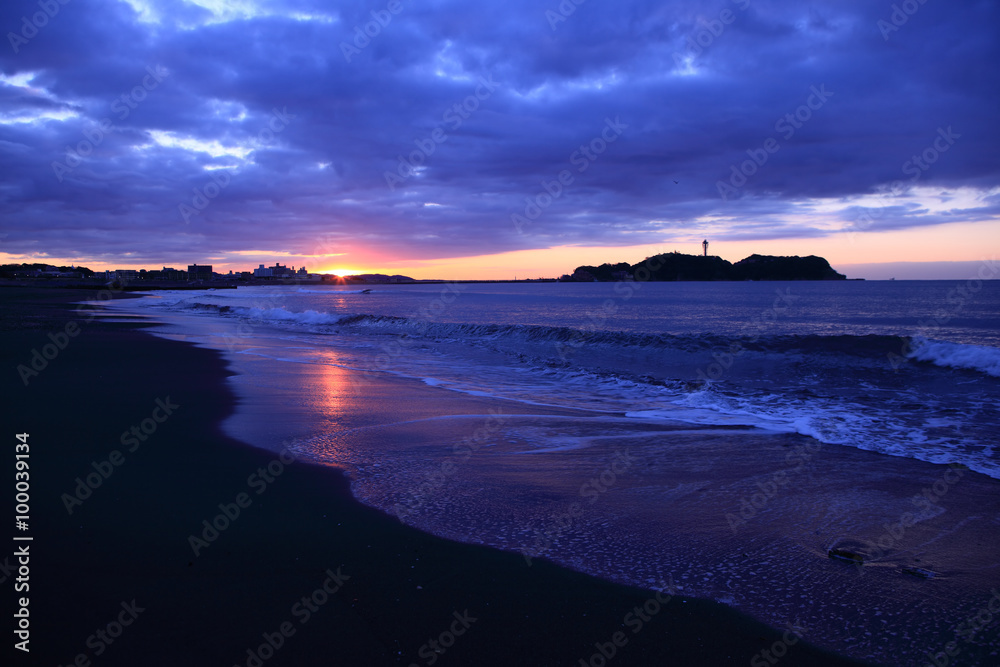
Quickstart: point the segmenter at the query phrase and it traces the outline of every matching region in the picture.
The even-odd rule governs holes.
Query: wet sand
[[[525,564],[545,560],[621,583],[654,587],[670,581],[681,594],[722,601],[776,627],[798,627],[813,642],[848,655],[885,664],[916,664],[957,641],[963,664],[989,664],[996,659],[997,625],[986,622],[980,630],[962,623],[988,607],[1000,585],[996,544],[1000,543],[1000,483],[969,470],[823,444],[801,435],[768,433],[755,429],[667,424],[589,414],[532,414],[524,405],[452,394],[447,416],[428,416],[413,408],[395,422],[295,441],[295,446],[321,460],[348,467],[356,497],[426,531],[458,541],[484,544],[523,554]],[[294,369],[302,386],[318,386],[308,380],[315,367],[299,365]],[[829,557],[831,549],[856,554],[862,563]],[[417,407],[419,394],[439,391],[417,386],[407,400]]]
[[[458,463],[458,469],[443,481],[433,474],[455,455],[440,448],[437,463],[427,464],[426,452],[475,428],[478,418],[411,424],[382,431],[378,437],[407,444],[402,459],[425,458],[419,466],[389,466],[383,452],[379,469],[358,463],[356,494],[378,507],[399,509],[409,523],[455,540],[480,541],[629,584],[673,580],[681,593],[723,601],[777,627],[793,624],[815,643],[858,657],[888,664],[916,664],[957,639],[965,664],[990,664],[996,658],[997,624],[987,622],[979,633],[963,632],[962,623],[987,608],[1000,586],[997,567],[999,484],[973,472],[817,443],[805,437],[728,429],[636,426],[623,420],[510,416],[497,432],[497,443]],[[555,451],[545,446],[553,434],[577,435],[584,445]],[[862,565],[828,557],[833,548],[863,557]],[[929,580],[919,576],[920,569],[935,573]],[[490,538],[483,540],[483,526],[489,526]]]

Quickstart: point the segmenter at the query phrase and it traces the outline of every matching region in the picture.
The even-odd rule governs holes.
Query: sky
[[[848,277],[967,278],[1000,250],[1000,5],[992,0],[679,1],[515,0],[470,2],[394,0],[327,2],[316,0],[4,0],[0,16],[0,262],[43,262],[106,269],[210,264],[222,272],[278,263],[337,273],[378,272],[442,279],[554,277],[585,264],[639,260],[664,251],[708,252],[734,262],[751,254],[822,255]]]

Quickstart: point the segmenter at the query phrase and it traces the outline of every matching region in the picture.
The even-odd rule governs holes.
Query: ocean
[[[620,582],[721,601],[778,627],[796,623],[810,641],[854,657],[893,663],[900,642],[913,646],[913,661],[949,641],[959,620],[982,605],[976,594],[1000,583],[994,556],[968,545],[963,530],[996,536],[997,514],[965,512],[968,470],[1000,480],[1000,284],[972,277],[969,281],[670,283],[556,283],[242,287],[236,290],[163,291],[107,304],[112,311],[146,315],[161,322],[154,333],[218,349],[229,357],[241,406],[225,426],[230,434],[254,445],[345,470],[357,498],[429,533],[523,553],[527,566],[537,557]],[[847,548],[865,556],[867,577],[829,572],[828,549]],[[996,630],[969,638],[966,655],[995,655]],[[933,584],[898,573],[917,564],[936,570]],[[909,507],[917,517],[897,536],[890,529]],[[916,498],[927,488],[948,490],[922,505]],[[425,395],[438,403],[430,416],[418,406]],[[383,378],[399,383],[399,393],[385,392]],[[961,559],[982,556],[976,568]],[[892,539],[879,541],[888,524]]]

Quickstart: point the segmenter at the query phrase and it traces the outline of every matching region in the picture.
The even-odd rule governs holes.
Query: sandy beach
[[[279,446],[268,452],[228,437],[220,425],[238,407],[223,357],[214,351],[148,335],[140,322],[80,321],[80,332],[25,385],[16,369],[77,316],[69,308],[79,291],[2,289],[7,435],[31,434],[31,659],[5,647],[15,664],[200,665],[425,665],[776,664],[840,665],[860,664],[812,646],[805,628],[769,627],[717,602],[684,597],[682,591],[630,588],[558,566],[559,538],[539,548],[530,560],[518,552],[460,543],[413,528],[352,498],[345,470],[295,459]],[[927,613],[940,615],[935,641],[959,641],[958,665],[986,659],[997,630],[989,626],[970,643],[957,634],[959,624],[989,602],[988,582],[997,580],[985,542],[995,537],[996,483],[968,472],[947,477],[946,513],[910,527],[865,571],[826,557],[833,541],[861,552],[879,539],[888,516],[865,507],[898,507],[900,522],[916,486],[930,488],[949,468],[909,460],[914,478],[890,457],[827,447],[799,465],[787,458],[805,440],[779,436],[763,444],[764,456],[735,458],[725,470],[699,466],[705,447],[725,448],[732,432],[674,433],[650,425],[648,438],[675,438],[673,460],[680,490],[668,520],[678,540],[664,547],[664,563],[724,563],[745,575],[745,591],[782,586],[794,608],[796,596],[827,596],[823,603],[871,615],[875,634],[880,597],[891,610],[895,593],[931,585]],[[434,414],[464,414],[470,423],[482,423],[496,402],[466,397],[436,405],[430,386],[403,393],[405,383],[368,376],[350,390],[396,402],[414,424],[349,434],[330,445],[352,449],[346,469],[376,455],[403,456],[429,438],[468,430],[466,423],[434,421]],[[604,527],[622,534],[615,562],[628,562],[629,544],[640,544],[645,528],[663,520],[643,493],[643,472],[658,466],[633,432],[629,446],[632,470],[617,489],[649,513]],[[417,511],[429,530],[463,539],[459,499],[440,504],[432,493]],[[542,409],[526,414],[503,425],[536,436],[569,428],[571,415]],[[740,500],[773,481],[785,491],[731,530],[726,515],[740,516]],[[551,454],[541,452],[533,469],[495,465],[497,486],[523,477],[525,489],[535,489]],[[613,421],[587,426],[602,433],[608,466],[621,445]],[[356,414],[346,393],[339,404],[344,429],[385,416]],[[578,489],[554,489],[539,515],[562,506]],[[903,564],[937,569],[940,577],[929,581],[899,573]],[[370,473],[356,489],[375,504],[379,477]],[[496,513],[524,511],[516,485]],[[916,639],[882,633],[870,641],[907,646]],[[732,544],[711,543],[721,526],[730,532]],[[720,555],[739,542],[741,565]],[[450,495],[497,493],[491,486]],[[786,485],[773,476],[784,470],[796,480]],[[4,606],[13,614],[14,596],[8,587]],[[764,572],[789,572],[787,581],[765,576]],[[465,465],[484,465],[473,456]]]

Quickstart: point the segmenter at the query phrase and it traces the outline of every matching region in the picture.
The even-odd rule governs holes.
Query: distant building
[[[163,267],[159,273],[159,278],[164,280],[175,281],[182,281],[186,280],[188,276],[187,272],[175,269],[171,267]]]
[[[106,270],[104,273],[104,278],[106,282],[111,283],[127,284],[127,283],[138,280],[140,277],[139,271],[134,270],[117,269],[119,270]]]
[[[40,269],[34,269],[26,273],[28,277],[49,279],[54,278],[82,278],[82,273],[74,270],[71,266],[69,271],[64,267],[57,267],[50,265],[45,265]]]
[[[277,263],[271,267],[266,267],[261,263],[258,268],[253,271],[254,277],[261,278],[290,278],[295,276],[294,267],[290,269],[286,266]]]
[[[188,279],[191,280],[211,280],[213,277],[212,265],[200,265],[194,264],[187,267]]]

